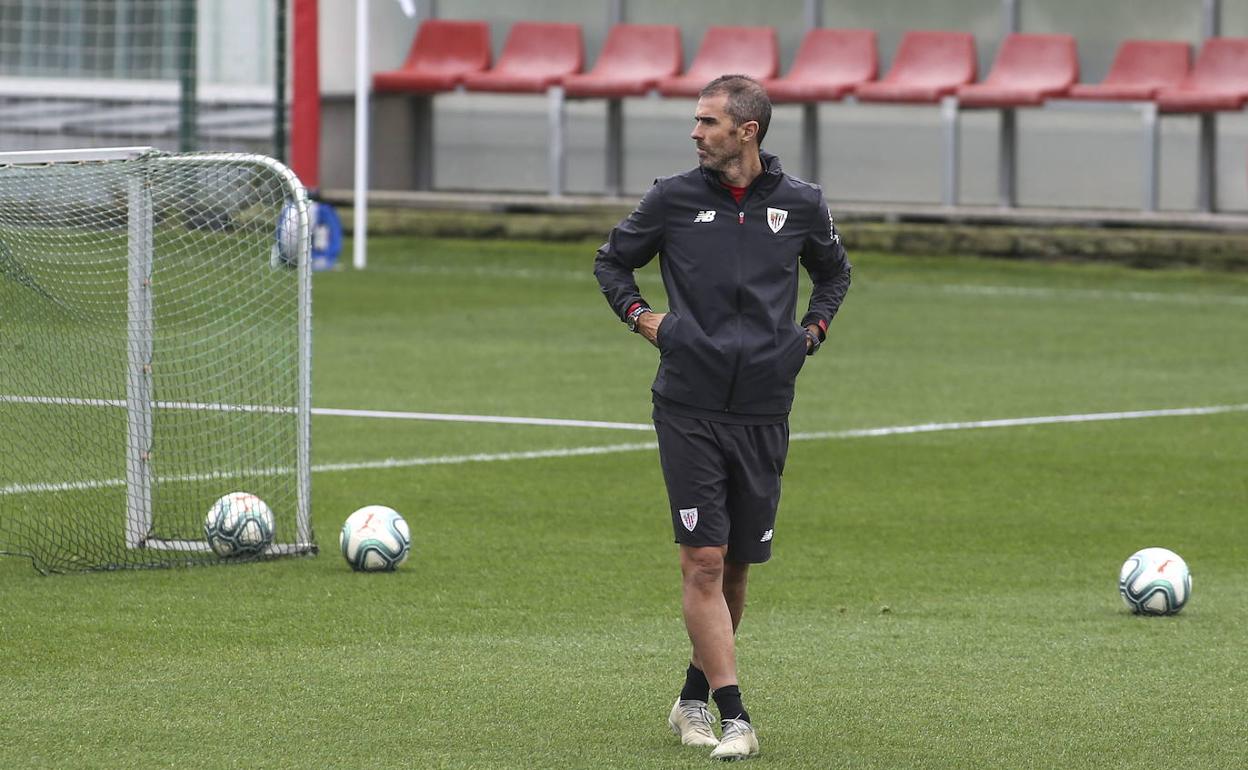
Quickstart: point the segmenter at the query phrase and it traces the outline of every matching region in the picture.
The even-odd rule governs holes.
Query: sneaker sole
[[[682,737],[681,740],[682,745],[689,746],[693,746],[702,748],[718,746],[718,742],[712,739],[711,742],[691,743],[686,742]],[[679,737],[681,737],[680,731],[678,727],[673,721],[669,719],[668,724],[672,732]]]
[[[756,748],[751,753],[745,754],[735,754],[720,756],[716,756],[712,753],[711,758],[712,760],[725,762],[742,761],[757,757],[761,752]]]

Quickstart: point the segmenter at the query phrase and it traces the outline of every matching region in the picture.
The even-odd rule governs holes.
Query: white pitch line
[[[1046,416],[958,422],[932,423],[834,431],[792,433],[790,441],[798,441],[884,437],[888,436],[981,429],[1128,420],[1136,419],[1210,415],[1248,411],[1248,404]],[[635,443],[520,452],[405,458],[388,458],[384,460],[313,466],[313,472],[326,472],[402,468],[435,465],[449,465],[529,459],[560,458],[652,450],[658,448],[655,442]]]
[[[18,483],[0,487],[0,497],[21,494],[49,493],[71,491],[86,491],[125,486],[125,479],[105,479],[74,482],[40,483],[26,484]]]
[[[333,472],[403,468],[436,465],[451,465],[482,462],[572,457],[657,449],[656,442],[637,443],[544,450],[535,450],[500,453],[410,458],[313,465],[312,472]],[[17,494],[92,490],[125,487],[125,479],[110,479],[52,483],[16,484],[0,487],[0,497]],[[158,478],[156,483],[189,483],[236,477],[228,473],[215,472]],[[294,474],[294,469],[275,467],[241,471],[236,475],[267,476]]]
[[[37,396],[0,395],[0,403],[6,403],[30,405],[79,406],[125,408],[125,401],[104,399]]]
[[[493,462],[521,460],[575,457],[652,450],[657,448],[657,442],[650,441],[634,443],[498,453],[406,458],[388,458],[384,460],[314,465],[313,472],[331,472],[415,467],[437,465],[454,465],[478,462]]]
[[[312,408],[312,414],[319,416],[336,416],[401,420],[445,421],[454,422],[529,425],[612,429],[616,430],[647,431],[653,430],[652,425],[645,423],[627,423],[568,419],[520,417],[412,412],[363,410],[328,408]]]
[[[953,431],[1173,417],[1204,416],[1248,411],[1248,404],[1061,415],[955,422],[929,423],[834,431],[792,433],[790,441],[805,441],[879,437]],[[408,468],[426,466],[576,457],[654,450],[658,444],[650,441],[632,443],[539,450],[407,458],[389,458],[381,460],[313,465],[312,472],[335,472]],[[16,484],[0,487],[0,496],[30,493],[89,490],[125,486],[124,478],[90,481],[32,484]],[[159,479],[162,483],[200,481],[226,477],[221,472]],[[277,475],[294,472],[285,468],[248,470],[251,475]]]
[[[318,416],[333,416],[398,420],[411,420],[590,428],[637,431],[653,430],[650,424],[552,418],[539,418],[490,415],[477,415],[326,408],[311,408],[311,414]],[[160,409],[252,413],[267,413],[290,414],[296,411],[293,407],[262,405],[157,401],[153,407]],[[35,405],[123,408],[127,406],[124,400],[109,399],[6,395],[0,394],[0,403]]]
[[[1130,420],[1137,419],[1167,417],[1200,416],[1248,411],[1248,404],[1214,406],[1063,415],[957,422],[933,423],[848,430],[798,433],[791,436],[791,440],[811,440],[876,437],[950,431],[1060,424]]]
[[[1211,304],[1248,305],[1248,296],[1214,293],[1205,294],[1187,293],[1169,293],[1142,291],[1031,287],[961,284],[948,284],[938,288],[942,292],[972,296],[1072,300],[1108,300],[1145,303]],[[891,284],[930,292],[932,288],[915,284]]]
[[[293,407],[269,405],[231,404],[188,402],[155,401],[152,405],[158,409],[252,413],[292,414],[298,411]],[[127,404],[125,400],[109,399],[38,396],[0,395],[0,403],[7,403],[31,405],[105,407],[114,408],[126,408]]]
[[[47,483],[23,484],[21,483],[0,487],[0,497],[17,494],[74,491],[88,491],[101,489],[125,487],[126,479],[108,479]],[[156,479],[157,483],[187,483],[235,479],[243,475],[255,477],[290,475],[295,473],[294,468],[269,467],[242,470],[232,473],[223,471],[162,477]]]

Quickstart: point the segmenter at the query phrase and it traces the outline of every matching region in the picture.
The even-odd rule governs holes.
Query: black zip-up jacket
[[[714,172],[699,168],[657,180],[632,213],[615,227],[595,258],[595,274],[610,306],[622,320],[636,303],[646,304],[632,275],[658,253],[669,309],[658,330],[660,365],[652,388],[658,404],[671,403],[726,416],[784,416],[791,409],[795,381],[806,354],[805,325],[820,323],[824,328],[836,313],[849,286],[851,268],[821,189],[784,173],[777,157],[763,152],[763,169],[739,205]],[[795,321],[800,260],[814,282],[808,308],[799,325]]]

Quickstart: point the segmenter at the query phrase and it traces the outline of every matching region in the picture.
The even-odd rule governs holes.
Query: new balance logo
[[[773,529],[769,529],[764,532],[760,542],[768,542],[772,540],[773,536]]]
[[[705,210],[703,211],[699,211],[694,220],[694,223],[707,223],[711,222],[715,219],[716,211],[714,210]]]

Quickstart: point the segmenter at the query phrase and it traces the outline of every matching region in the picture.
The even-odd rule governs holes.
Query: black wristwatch
[[[634,333],[638,332],[638,320],[641,315],[653,312],[648,306],[640,305],[626,316],[625,322],[629,330]]]
[[[822,340],[820,340],[819,335],[806,328],[804,331],[806,337],[811,343],[806,353],[807,356],[814,355],[822,343]]]

